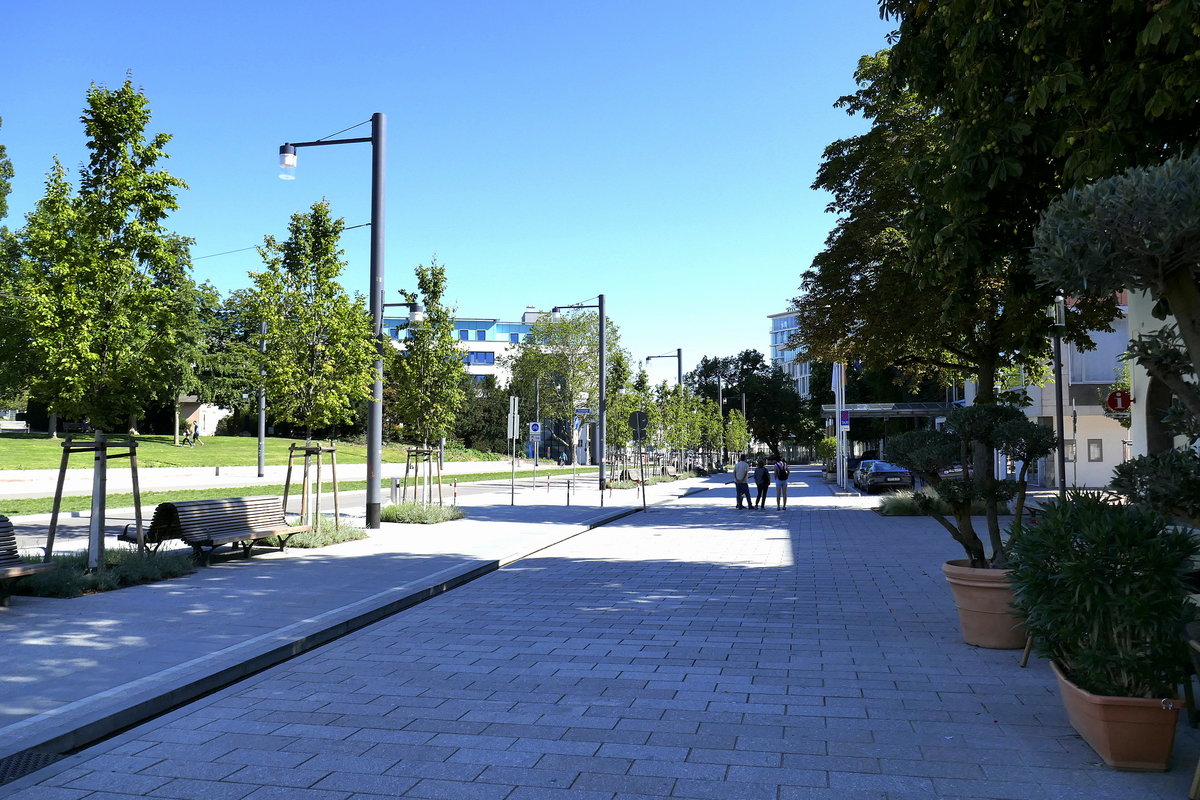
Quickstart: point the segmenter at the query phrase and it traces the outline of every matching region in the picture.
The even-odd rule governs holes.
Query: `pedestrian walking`
[[[191,436],[191,424],[187,423],[184,427],[184,432],[180,446],[186,447],[192,445]]]
[[[736,509],[753,508],[748,481],[751,469],[744,456],[740,455],[733,469],[733,480],[736,492]],[[746,503],[743,507],[743,497]]]
[[[756,487],[756,492],[755,504],[757,508],[764,509],[771,480],[771,471],[766,465],[765,459],[760,458],[754,471],[754,475]]]
[[[790,471],[786,462],[781,456],[775,464],[773,468],[776,487],[776,491],[777,509],[786,510],[787,506],[788,492],[788,479]]]
[[[192,443],[193,447],[197,445],[203,446],[199,429],[198,424],[194,422],[191,425]]]

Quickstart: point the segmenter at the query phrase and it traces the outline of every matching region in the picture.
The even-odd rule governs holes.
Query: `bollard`
[[[399,477],[390,477],[391,485],[390,493],[391,497],[391,504],[395,505],[399,504]]]
[[[571,481],[568,477],[567,481],[566,504],[569,508],[570,504]]]
[[[453,494],[452,505],[457,506],[457,480],[453,480],[452,483]]]
[[[215,470],[215,476],[219,476],[220,474],[220,467],[216,465]]]

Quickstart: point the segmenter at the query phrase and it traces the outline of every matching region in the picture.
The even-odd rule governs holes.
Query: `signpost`
[[[533,447],[534,460],[533,471],[533,486],[535,490],[537,486],[537,481],[538,451],[540,448],[542,437],[542,427],[540,422],[535,421],[528,423],[529,439]]]
[[[511,490],[510,495],[510,505],[515,505],[515,486],[516,454],[517,442],[520,436],[520,423],[518,410],[519,400],[518,396],[510,396],[510,410],[508,418],[508,437],[510,443],[512,462]]]

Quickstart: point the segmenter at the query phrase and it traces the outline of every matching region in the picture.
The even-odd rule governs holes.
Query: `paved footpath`
[[[1,788],[0,795],[18,800],[94,800],[138,797],[345,800],[398,797],[474,800],[649,800],[655,798],[902,800],[945,798],[1135,800],[1185,797],[1200,746],[1200,737],[1181,723],[1174,770],[1159,775],[1109,771],[1068,727],[1047,666],[1037,659],[1021,670],[1018,652],[981,650],[963,645],[939,565],[953,544],[926,519],[877,517],[856,498],[833,498],[814,474],[797,470],[790,511],[735,511],[726,486],[668,503],[570,538],[449,592],[239,682]]]

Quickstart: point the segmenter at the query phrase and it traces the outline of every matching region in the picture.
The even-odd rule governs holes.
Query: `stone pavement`
[[[468,511],[467,518],[434,526],[385,523],[379,533],[367,539],[315,550],[259,551],[248,561],[229,549],[212,566],[175,580],[71,599],[16,597],[0,613],[0,759],[33,748],[61,753],[229,682],[568,537],[641,507],[641,498],[631,491],[610,492],[602,508],[598,490],[575,491],[568,506],[565,487],[556,484],[550,491],[523,481],[514,494],[507,482],[476,487],[492,490],[457,498]],[[43,544],[48,515],[12,518],[26,547]],[[696,479],[649,487],[651,502],[700,488]],[[60,538],[59,552],[86,545],[86,518]],[[358,493],[359,525],[365,493]],[[115,510],[118,519],[130,510]]]
[[[1026,670],[1018,666],[1019,653],[964,646],[939,566],[954,544],[925,518],[878,518],[859,498],[833,498],[812,471],[796,470],[790,511],[734,511],[731,489],[720,485],[570,538],[456,589],[225,688],[1,788],[0,796],[31,800],[151,797],[343,800],[395,797],[497,800],[806,799],[899,800],[946,798],[1133,800],[1185,797],[1200,746],[1197,733],[1181,723],[1172,771],[1158,775],[1109,771],[1067,725],[1048,667],[1036,657]]]

